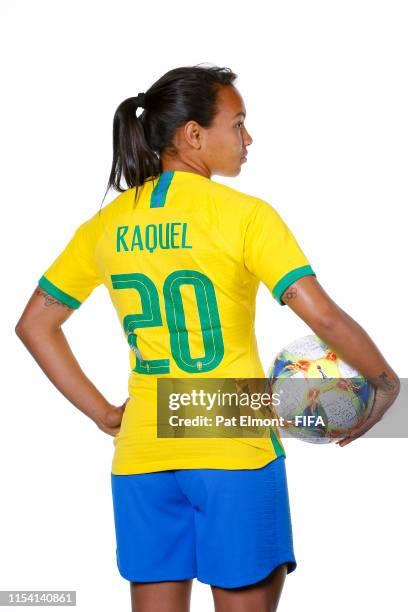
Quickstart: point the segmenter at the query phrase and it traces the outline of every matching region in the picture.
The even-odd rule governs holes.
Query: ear
[[[195,121],[192,120],[187,122],[184,126],[183,133],[186,143],[193,148],[197,150],[201,149],[203,145],[203,128]]]

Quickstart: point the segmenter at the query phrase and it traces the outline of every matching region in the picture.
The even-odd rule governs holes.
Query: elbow
[[[23,328],[23,324],[22,317],[20,317],[20,318],[16,324],[15,327],[15,332],[18,337],[20,337],[22,333]]]
[[[27,318],[21,318],[15,326],[15,332],[18,338],[25,344],[47,336],[61,330],[60,325],[52,325],[43,321],[34,320],[31,316]]]
[[[15,332],[18,338],[23,341],[23,340],[27,335],[27,328],[23,321],[20,319],[16,325],[15,328]]]
[[[394,397],[395,399],[399,396],[401,389],[401,382],[399,377],[395,374],[395,378],[393,381],[393,387],[392,392],[394,393]]]
[[[24,342],[25,339],[29,337],[30,334],[33,330],[35,325],[31,318],[23,314],[20,318],[15,326],[15,332],[18,338]]]

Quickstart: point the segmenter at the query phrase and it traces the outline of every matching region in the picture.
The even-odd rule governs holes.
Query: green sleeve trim
[[[48,293],[66,305],[72,308],[77,309],[81,304],[81,302],[61,290],[52,283],[43,275],[38,281],[38,285]]]
[[[295,269],[286,274],[284,277],[282,277],[272,290],[272,293],[275,298],[281,305],[285,305],[281,298],[286,289],[297,280],[305,276],[311,275],[316,276],[315,272],[313,270],[310,265],[306,265]]]

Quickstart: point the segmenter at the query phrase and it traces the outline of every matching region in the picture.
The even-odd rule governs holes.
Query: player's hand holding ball
[[[398,394],[398,391],[385,390],[378,387],[375,390],[375,394],[374,403],[370,414],[366,421],[358,427],[351,429],[347,436],[336,442],[340,446],[342,447],[348,444],[365,433],[374,426],[377,422],[381,420],[385,413],[391,406],[394,402]]]
[[[128,397],[124,404],[118,407],[109,404],[101,419],[97,421],[97,424],[100,429],[109,435],[114,436],[118,434],[120,430],[123,414],[127,404],[130,398]]]

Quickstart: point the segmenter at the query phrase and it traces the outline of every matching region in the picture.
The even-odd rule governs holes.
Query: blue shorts
[[[116,541],[116,559],[120,575],[129,581],[144,582],[183,580],[195,578],[204,583],[225,588],[245,586],[259,581],[269,575],[276,566],[286,562],[288,574],[294,571],[297,565],[293,550],[292,531],[284,455],[260,468],[231,470],[215,469],[183,469],[128,475],[111,475]]]

